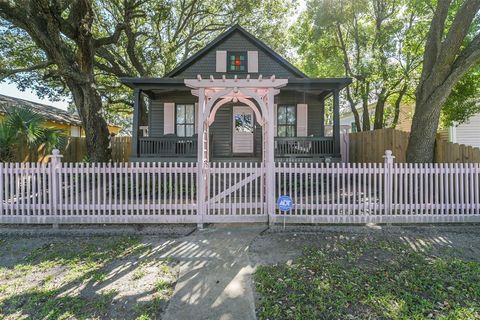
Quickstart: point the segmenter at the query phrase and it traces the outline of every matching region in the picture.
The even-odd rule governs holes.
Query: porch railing
[[[334,154],[334,141],[333,137],[291,137],[293,138],[275,137],[275,157],[300,157],[311,158],[331,156]]]
[[[164,158],[169,157],[176,157],[178,156],[195,158],[197,154],[197,137],[188,137],[167,136],[163,137],[145,137],[139,138],[139,155],[142,157],[160,157]]]

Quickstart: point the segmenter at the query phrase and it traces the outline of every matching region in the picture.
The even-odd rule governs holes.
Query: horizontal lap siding
[[[319,103],[311,103],[309,104],[308,105],[308,135],[321,136],[325,135],[324,134],[324,125],[323,110],[323,106]]]
[[[473,116],[466,122],[456,127],[456,143],[463,144],[475,147],[480,147],[480,115],[477,114]]]
[[[149,133],[151,137],[156,137],[164,135],[164,103],[188,103],[193,104],[198,102],[198,98],[193,96],[188,92],[176,92],[172,94],[164,94],[153,100],[152,98],[149,113]]]
[[[273,58],[255,45],[242,35],[238,33],[235,33],[227,39],[212,49],[202,57],[178,75],[175,78],[194,78],[199,74],[205,77],[212,75],[219,77],[226,73],[216,73],[216,50],[237,51],[258,51],[258,73],[251,73],[252,77],[261,74],[264,76],[269,76],[275,74],[277,78],[294,78],[295,76],[289,71],[281,65],[276,62]],[[242,73],[236,73],[240,76]]]
[[[324,104],[319,100],[318,95],[306,94],[296,91],[288,91],[284,89],[279,95],[275,97],[275,103],[279,105],[286,104],[296,105],[301,104],[307,104],[308,116],[307,129],[308,135],[320,136],[324,136]]]
[[[256,121],[255,129],[254,146],[255,152],[255,156],[260,157],[262,156],[262,147],[263,143],[262,132],[262,126],[260,126]]]
[[[211,149],[213,146],[213,155],[216,157],[226,157],[231,156],[232,150],[232,106],[223,106],[217,111],[215,119],[210,128],[210,133],[212,136],[212,140]]]
[[[153,100],[151,102],[149,113],[149,135],[152,137],[160,136],[163,135],[164,131],[164,112],[163,101]]]

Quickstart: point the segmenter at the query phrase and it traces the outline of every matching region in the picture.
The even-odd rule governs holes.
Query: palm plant
[[[59,148],[65,143],[65,137],[63,131],[59,129],[44,127],[45,118],[41,115],[28,108],[22,107],[11,107],[7,112],[5,117],[0,124],[0,161],[13,161],[15,148],[23,144],[27,145],[29,149],[37,150],[40,145],[44,145],[43,153],[50,153],[55,148]]]

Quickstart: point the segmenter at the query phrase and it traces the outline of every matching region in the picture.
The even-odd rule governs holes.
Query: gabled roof
[[[184,61],[165,76],[166,77],[174,77],[201,58],[213,48],[227,39],[236,32],[240,33],[255,45],[273,58],[277,62],[291,72],[297,76],[301,78],[307,78],[309,77],[302,72],[277,53],[263,42],[257,38],[237,24],[236,24],[213,40],[206,46],[190,57]]]
[[[81,126],[81,121],[79,117],[61,109],[48,105],[38,103],[14,97],[2,95],[0,93],[0,114],[4,114],[7,113],[8,108],[14,106],[23,107],[27,107],[31,109],[37,113],[42,115],[46,120],[55,122],[60,123],[69,124],[77,126]]]

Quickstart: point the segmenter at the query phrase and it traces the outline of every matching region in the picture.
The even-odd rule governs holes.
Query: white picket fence
[[[59,155],[53,155],[50,164],[28,163],[0,163],[0,223],[189,223],[234,222],[338,223],[365,223],[480,222],[480,164],[394,164],[392,154],[387,152],[385,164],[370,164],[276,163],[274,169],[275,177],[274,190],[275,196],[288,195],[293,198],[293,209],[286,213],[267,205],[267,184],[265,180],[267,168],[263,163],[247,162],[228,162],[199,165],[193,162],[88,164],[84,163],[61,163]],[[205,190],[197,190],[198,179],[204,179]]]

